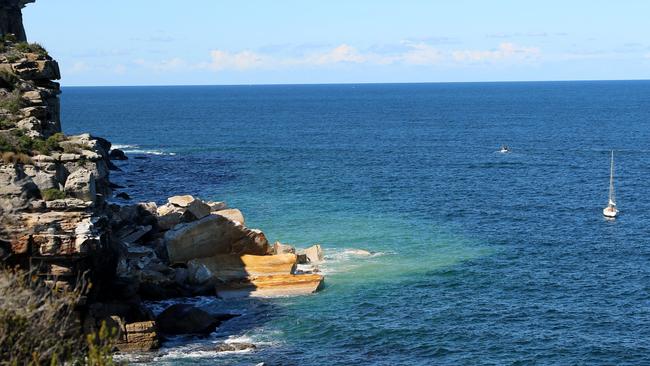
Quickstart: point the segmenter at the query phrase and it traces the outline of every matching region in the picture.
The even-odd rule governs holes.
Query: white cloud
[[[460,62],[486,62],[509,61],[519,61],[535,59],[539,58],[541,53],[540,49],[536,47],[522,47],[508,42],[500,44],[497,49],[487,50],[463,50],[453,51],[452,54],[453,60]]]
[[[300,62],[301,63],[319,65],[342,63],[365,63],[369,61],[369,57],[359,52],[357,49],[346,44],[341,44],[333,49],[323,53],[317,53],[310,56]]]
[[[418,65],[430,65],[435,64],[443,60],[444,56],[443,52],[426,43],[418,43],[404,42],[408,49],[408,50],[400,55],[397,60],[407,64]]]
[[[333,47],[291,56],[245,50],[236,52],[220,49],[210,50],[210,58],[208,62],[194,63],[188,63],[182,59],[176,58],[155,62],[139,59],[133,61],[136,65],[156,71],[163,71],[187,68],[192,69],[205,69],[215,71],[236,70],[240,71],[256,69],[283,69],[299,67],[317,68],[345,64],[376,66],[389,65],[431,66],[441,64],[449,65],[454,63],[527,61],[537,59],[541,53],[540,49],[535,47],[523,47],[510,43],[501,43],[496,49],[488,50],[458,50],[440,49],[426,42],[419,42],[406,40],[401,42],[398,46],[388,47],[388,52],[374,47],[364,51],[345,43]]]
[[[159,72],[162,71],[166,71],[184,68],[188,65],[183,59],[179,58],[173,58],[169,59],[156,62],[148,61],[144,59],[137,59],[132,62],[139,66]]]
[[[265,66],[268,57],[248,50],[235,53],[221,50],[213,50],[210,52],[211,62],[206,66],[210,69],[217,71],[228,69],[245,70]]]
[[[71,67],[66,70],[67,73],[74,74],[82,73],[87,71],[90,70],[90,67],[86,62],[82,61],[78,61],[73,63]]]

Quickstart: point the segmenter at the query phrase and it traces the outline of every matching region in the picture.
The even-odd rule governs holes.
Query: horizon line
[[[182,87],[205,86],[303,86],[336,85],[391,85],[414,84],[469,84],[524,83],[549,83],[572,82],[606,82],[610,81],[633,82],[650,81],[650,78],[646,79],[568,79],[546,80],[502,80],[480,81],[435,81],[413,82],[351,82],[297,83],[257,83],[248,84],[244,83],[238,84],[150,84],[128,85],[61,85],[61,87],[88,88],[117,87]]]

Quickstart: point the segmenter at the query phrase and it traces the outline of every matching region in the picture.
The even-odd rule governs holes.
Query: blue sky
[[[409,0],[247,1],[194,0],[190,2],[161,0],[38,0],[23,10],[29,41],[42,43],[60,63],[64,85],[138,85],[411,82],[624,79],[650,79],[650,0],[593,1],[487,1],[483,0],[427,1]]]

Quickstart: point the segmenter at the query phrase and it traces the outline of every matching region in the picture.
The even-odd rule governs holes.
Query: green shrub
[[[3,86],[8,88],[13,91],[20,81],[20,79],[17,75],[12,72],[5,70],[0,70],[0,83],[4,85]]]
[[[15,35],[11,33],[8,33],[4,35],[1,40],[4,42],[11,42],[13,43],[17,41],[17,39]]]
[[[14,45],[15,49],[20,52],[25,53],[35,53],[42,56],[46,56],[49,54],[48,53],[44,47],[37,43],[34,43],[30,44],[26,42],[21,42]]]
[[[75,317],[75,307],[88,286],[78,286],[72,290],[52,289],[28,272],[0,267],[0,365],[60,365],[64,364],[79,365],[113,365],[110,353],[116,330],[109,331],[104,323],[98,333],[87,337],[82,334]]]
[[[6,58],[8,62],[13,63],[18,61],[19,60],[24,56],[18,52],[14,51],[16,50],[11,50],[5,54],[5,58]]]
[[[55,188],[50,188],[41,191],[41,195],[44,200],[47,201],[55,200],[60,199],[64,199],[65,197],[65,192]]]
[[[12,121],[4,119],[3,119],[1,120],[0,121],[0,129],[5,130],[10,129],[15,127],[15,123]]]
[[[23,105],[23,101],[19,90],[14,90],[14,91],[0,98],[0,107],[7,110],[12,113],[17,113]]]

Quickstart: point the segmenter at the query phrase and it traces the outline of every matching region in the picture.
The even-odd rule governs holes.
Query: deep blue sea
[[[209,310],[243,312],[206,339],[171,339],[159,353],[138,359],[152,364],[225,365],[413,365],[650,364],[650,82],[644,81],[580,82],[334,85],[63,88],[62,102],[63,129],[68,134],[87,132],[110,139],[131,157],[113,177],[136,200],[163,201],[172,194],[192,194],[207,199],[225,201],[243,211],[248,226],[262,229],[270,239],[303,247],[320,242],[326,249],[326,287],[315,295],[293,298],[228,302],[207,298],[192,300]],[[615,151],[617,196],[621,216],[613,222],[604,219],[601,212],[607,201],[610,149]],[[248,341],[259,346],[254,352],[217,354],[209,348],[222,341]],[[356,257],[349,249],[373,251],[372,257]],[[510,155],[496,152],[502,143],[512,147]]]

